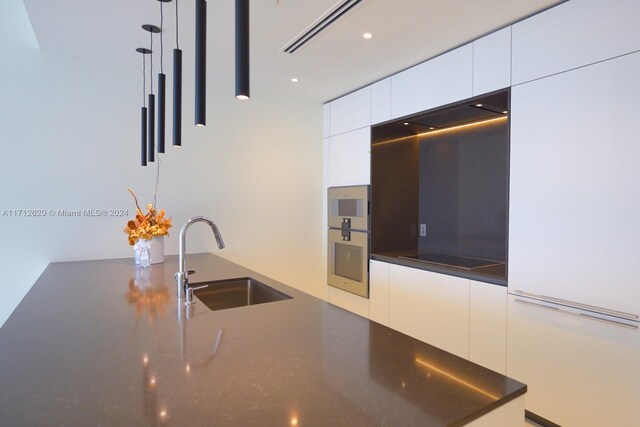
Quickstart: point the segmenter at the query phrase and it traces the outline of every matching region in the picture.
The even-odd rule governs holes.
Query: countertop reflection
[[[166,256],[166,262],[141,271],[130,259],[51,263],[0,330],[0,412],[7,425],[76,425],[179,426],[220,425],[265,426],[418,425],[449,426],[462,425],[526,392],[524,385],[431,346],[353,314],[211,254],[195,254],[188,257],[189,267],[198,270],[198,281],[250,276],[293,297],[292,299],[212,312],[198,301],[192,308],[177,304],[173,274],[178,269],[176,256]]]

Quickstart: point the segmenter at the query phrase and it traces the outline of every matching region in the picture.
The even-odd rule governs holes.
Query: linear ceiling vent
[[[306,29],[283,47],[280,51],[287,53],[292,54],[305,45],[344,16],[355,9],[359,5],[365,2],[367,0],[341,0],[313,23]]]

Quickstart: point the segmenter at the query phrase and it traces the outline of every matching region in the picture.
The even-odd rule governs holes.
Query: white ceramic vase
[[[134,246],[135,260],[136,265],[139,265],[146,268],[152,264],[164,263],[164,236],[157,236],[150,240],[144,240],[140,239]]]

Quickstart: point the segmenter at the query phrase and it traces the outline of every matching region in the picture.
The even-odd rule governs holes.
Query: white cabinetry
[[[473,42],[473,96],[483,94],[511,86],[511,26],[488,35]]]
[[[638,16],[640,16],[640,2],[636,0],[572,0],[513,25],[513,44],[512,81],[514,85],[632,52],[640,49],[640,32],[638,28]]]
[[[517,297],[509,296],[507,348],[508,346],[507,371],[508,376],[527,384],[527,409],[560,425],[570,427],[640,426],[640,406],[638,402],[640,378],[640,331],[568,314],[559,311],[516,302]]]
[[[372,125],[383,122],[391,118],[391,79],[390,77],[371,85],[371,123]]]
[[[637,265],[640,259],[639,192],[640,184],[640,121],[637,116],[640,111],[640,53],[636,53],[514,87],[511,96],[511,136],[509,234],[509,292],[520,290],[629,313],[640,315],[640,290]]]
[[[374,260],[370,260],[370,266],[369,299],[370,303],[369,316],[370,320],[389,326],[389,284],[390,264]]]
[[[328,302],[329,302],[337,306],[366,318],[369,318],[369,299],[350,293],[334,287],[328,286]]]
[[[390,265],[389,294],[389,326],[401,332],[464,358],[469,358],[469,280],[396,265]]]
[[[366,87],[335,100],[330,103],[330,136],[339,134],[370,125],[371,107],[371,92],[370,87]]]
[[[395,118],[415,113],[461,100],[472,96],[472,44],[468,44],[399,73],[391,77],[391,117]]]
[[[470,281],[470,327],[469,350],[469,360],[505,375],[506,367],[507,306],[507,288],[495,285],[474,281]]]
[[[331,105],[332,104],[328,103],[323,105],[323,137],[325,138],[331,135]]]
[[[360,129],[333,136],[329,139],[329,187],[355,185],[368,185],[370,182],[370,127]]]

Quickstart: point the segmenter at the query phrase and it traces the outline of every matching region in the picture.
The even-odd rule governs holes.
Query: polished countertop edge
[[[16,325],[24,324],[25,318],[30,316],[25,311],[33,310],[33,304],[27,302],[30,296],[37,296],[42,300],[42,288],[47,286],[52,278],[58,279],[59,271],[55,271],[57,266],[71,265],[75,268],[83,265],[82,271],[92,263],[104,267],[109,265],[122,266],[123,262],[132,262],[131,258],[112,258],[114,259],[52,262],[44,270],[27,294],[2,327],[6,333],[8,328],[14,329]],[[286,293],[299,301],[294,304],[324,303],[330,306],[328,302],[270,278],[212,253],[188,254],[196,263],[195,267],[200,268],[203,262],[208,263],[212,261],[226,263],[225,269],[231,272],[231,276],[248,275],[276,289]],[[462,418],[451,422],[449,426],[462,426],[525,394],[528,390],[526,385],[519,383],[515,389],[509,392],[505,392],[504,395],[474,412],[465,414]],[[218,272],[209,268],[202,268],[194,283],[231,278],[232,277],[221,277]],[[368,319],[357,316],[339,307],[331,305],[335,309],[339,310],[356,322],[376,323]],[[437,348],[382,325],[378,324],[382,328],[416,342],[422,346],[437,349]],[[167,255],[165,265],[170,269],[176,265],[177,255]],[[408,264],[397,259],[382,256],[378,258],[374,258],[382,261],[401,264]],[[173,273],[171,269],[164,272],[165,282],[172,277]],[[474,364],[466,359],[451,355],[451,356],[467,363]],[[215,312],[205,311],[201,314],[214,316]],[[477,365],[479,369],[485,370],[487,369]],[[493,373],[505,378],[503,374]],[[8,334],[0,334],[3,338]],[[10,335],[16,333],[12,330]],[[173,289],[169,284],[169,290]]]
[[[512,393],[493,403],[488,405],[484,408],[450,425],[449,427],[462,427],[500,407],[510,402],[527,393],[527,387],[525,384],[523,387]],[[524,413],[523,418],[524,420]]]
[[[507,279],[456,268],[443,266],[420,261],[415,261],[391,255],[380,254],[372,253],[370,258],[374,260],[418,269],[453,276],[477,281],[504,287],[508,286]]]

